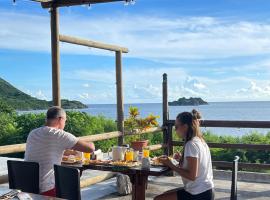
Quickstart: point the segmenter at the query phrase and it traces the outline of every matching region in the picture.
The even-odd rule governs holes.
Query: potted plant
[[[131,146],[134,150],[142,151],[143,148],[147,146],[149,141],[142,138],[142,133],[148,129],[153,127],[157,127],[158,125],[157,118],[159,118],[159,116],[155,116],[152,114],[151,114],[144,118],[140,117],[140,115],[139,111],[137,107],[130,107],[129,110],[129,114],[128,118],[124,121],[125,129],[127,133],[133,135],[132,139]]]

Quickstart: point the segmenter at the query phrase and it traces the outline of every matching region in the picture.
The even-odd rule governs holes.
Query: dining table
[[[151,168],[145,169],[140,166],[129,167],[127,166],[118,166],[106,164],[107,165],[101,164],[85,164],[81,163],[83,164],[62,164],[63,166],[67,166],[79,169],[81,174],[85,170],[95,170],[106,171],[117,172],[123,174],[128,175],[132,184],[132,200],[145,200],[145,195],[147,187],[148,177],[151,176],[160,176],[165,175],[172,170],[165,166],[153,166],[149,167]]]
[[[65,199],[59,198],[46,196],[38,194],[29,193],[25,192],[20,192],[21,195],[26,195],[30,198],[28,199],[35,200],[63,200]],[[12,198],[1,198],[1,196],[7,193],[12,191],[12,189],[4,189],[4,190],[2,189],[0,193],[0,199],[9,199],[16,200],[14,199],[18,200],[18,197],[16,196]]]

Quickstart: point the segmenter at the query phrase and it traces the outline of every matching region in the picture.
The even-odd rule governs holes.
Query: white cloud
[[[34,94],[34,98],[35,97],[39,99],[48,100],[48,97],[40,90],[39,90]]]
[[[270,97],[270,83],[264,82],[262,83],[264,84],[258,85],[255,81],[251,81],[250,84],[250,86],[246,88],[242,88],[236,91],[236,93],[242,95],[246,95],[247,98],[255,100],[259,98],[264,99],[269,99]]]
[[[107,16],[96,18],[95,17],[89,18],[70,14],[67,16],[61,15],[61,33],[63,33],[104,42],[125,46],[130,49],[129,56],[142,57],[162,60],[166,59],[197,58],[217,58],[235,56],[240,56],[255,55],[269,53],[270,49],[270,24],[266,22],[234,21],[211,17],[186,17],[166,18],[151,16],[128,15],[118,16]],[[2,11],[0,14],[0,48],[45,51],[50,52],[50,36],[49,15],[43,16]],[[87,48],[74,46],[74,45],[63,44],[61,48],[61,53],[71,53],[75,54],[80,53],[93,53],[104,54],[104,51],[94,51]]]
[[[200,89],[205,89],[207,87],[202,83],[195,83],[194,86],[195,88]]]
[[[83,87],[88,88],[91,86],[87,83],[86,83],[82,85]]]
[[[81,93],[83,94],[78,94],[78,98],[79,97],[84,100],[89,100],[90,95],[88,94],[90,93]]]
[[[208,96],[209,90],[204,82],[208,81],[202,81],[197,76],[197,78],[189,76],[185,71],[180,68],[144,68],[142,69],[126,68],[123,73],[123,80],[124,88],[125,102],[162,102],[162,76],[165,71],[167,73],[168,77],[169,96],[170,100],[175,100],[182,96],[189,97],[199,96],[204,98]],[[114,70],[99,71],[101,70],[94,68],[91,70],[78,70],[70,72],[70,76],[64,76],[67,78],[78,80],[84,80],[91,81],[91,87],[94,88],[91,92],[92,99],[89,97],[90,93],[83,93],[79,96],[82,100],[86,99],[90,99],[98,102],[111,101],[115,101],[115,87],[111,88],[115,85],[115,74]]]
[[[136,101],[161,101],[162,89],[162,73],[168,73],[169,88],[169,97],[173,100],[183,96],[199,96],[203,98],[214,100],[225,100],[252,99],[256,100],[269,99],[270,95],[270,87],[269,82],[262,80],[254,80],[245,76],[247,71],[251,72],[264,69],[270,71],[270,60],[268,59],[242,66],[224,66],[216,67],[218,60],[223,57],[268,54],[270,50],[270,22],[234,21],[211,17],[185,17],[165,18],[154,16],[127,15],[93,18],[76,15],[71,14],[61,16],[61,33],[67,34],[128,47],[130,51],[129,56],[146,58],[167,63],[172,62],[175,67],[141,67],[123,68],[123,80],[125,96],[125,102]],[[49,15],[43,16],[1,11],[0,16],[0,48],[50,52],[50,34]],[[115,101],[115,73],[114,66],[107,71],[94,66],[89,70],[76,70],[69,72],[63,71],[62,75],[65,79],[80,80],[84,81],[79,91],[75,91],[73,96],[87,102],[108,102]],[[183,68],[185,60],[190,58],[194,62],[202,62],[199,58],[206,59],[210,66],[214,66],[211,71],[221,75],[230,70],[239,74],[224,78],[204,76],[192,76]],[[84,54],[94,53],[99,54],[113,55],[115,54],[71,45],[61,44],[61,53]],[[39,98],[46,99],[48,95],[44,91],[28,92],[28,93]],[[91,93],[86,92],[91,85]]]
[[[25,90],[23,89],[25,93],[31,96],[39,99],[46,100],[48,101],[50,98],[41,90],[36,91],[32,91],[28,89]]]
[[[115,70],[102,70],[95,68],[92,69],[94,70],[88,70],[84,69],[71,71],[67,72],[63,72],[63,76],[68,79],[80,80],[89,81],[108,83],[115,81]],[[84,83],[84,87],[86,86]]]
[[[204,98],[208,96],[209,91],[205,84],[200,81],[199,78],[198,78],[187,76],[185,80],[181,86],[181,89],[180,89],[183,94],[180,96],[189,97],[204,97]]]

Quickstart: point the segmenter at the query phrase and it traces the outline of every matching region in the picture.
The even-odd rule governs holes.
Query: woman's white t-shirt
[[[184,153],[183,169],[187,169],[187,157],[193,157],[198,158],[198,173],[196,179],[193,181],[186,179],[182,177],[182,178],[184,185],[184,189],[191,194],[195,195],[206,191],[213,188],[214,186],[213,181],[213,177],[212,164],[210,151],[208,145],[198,137],[194,137],[194,138],[187,142],[185,146]]]

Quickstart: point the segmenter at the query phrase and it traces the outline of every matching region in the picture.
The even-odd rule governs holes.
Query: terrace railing
[[[163,149],[166,155],[173,155],[173,148],[176,146],[182,146],[183,142],[179,141],[175,141],[172,136],[173,134],[174,120],[169,120],[167,124],[162,127],[152,128],[145,131],[141,134],[156,134],[161,132],[161,131],[165,132],[166,137],[163,138],[163,143],[159,144],[151,145],[149,147],[151,151],[160,150],[158,149]],[[201,127],[224,127],[239,128],[243,127],[248,128],[270,128],[270,122],[260,121],[221,121],[205,120],[201,122]],[[208,143],[209,148],[237,149],[246,149],[270,151],[270,144],[243,144],[221,143]],[[117,131],[113,132],[99,134],[80,137],[80,139],[90,142],[102,141],[123,136],[121,132]],[[14,144],[10,145],[0,146],[0,155],[7,154],[23,152],[25,151],[26,144]],[[270,169],[270,164],[246,163],[239,162],[239,168],[252,169]],[[213,166],[217,167],[228,168],[232,167],[232,162],[222,161],[213,161]]]
[[[123,136],[121,132],[117,131],[112,132],[104,133],[92,135],[80,137],[79,138],[85,141],[90,142],[101,141],[110,139],[114,138],[118,138]],[[17,153],[24,152],[26,147],[26,146],[25,142],[24,144],[14,144],[10,145],[0,146],[0,155],[7,154]],[[142,132],[142,134],[147,134],[151,133],[154,134],[162,131],[163,130],[159,127],[155,127],[157,128],[151,128],[147,130]],[[154,144],[156,145],[151,145],[149,146],[150,150],[157,150],[162,148],[163,146],[163,144]]]
[[[203,127],[237,128],[270,128],[270,122],[268,121],[236,121],[214,120],[202,120],[200,124],[202,128]],[[211,143],[213,142],[207,144],[211,148],[235,149],[261,150],[270,152],[270,144],[247,144],[225,143]],[[165,123],[164,126],[164,132],[165,130],[167,137],[164,139],[168,139],[163,143],[167,143],[166,147],[165,152],[168,156],[173,154],[173,147],[176,146],[183,146],[184,142],[178,141],[173,140],[173,129],[175,122],[175,120],[168,120],[166,125]],[[239,162],[239,168],[252,169],[270,169],[270,164],[248,163]],[[213,166],[218,167],[227,168],[231,168],[232,164],[232,162],[222,161],[213,161]]]
[[[163,138],[164,148],[164,154],[169,155],[173,155],[173,146],[179,146],[183,145],[183,142],[173,140],[173,128],[176,120],[169,120],[168,93],[168,89],[167,74],[163,74],[163,81],[162,85],[163,89],[163,104],[162,102],[163,110]],[[239,121],[217,120],[201,120],[200,124],[202,128],[203,127],[212,127],[233,128],[270,128],[270,121]],[[238,149],[244,149],[261,150],[270,151],[270,144],[244,144],[212,143],[208,143],[209,147],[212,148]],[[245,163],[239,162],[239,168],[254,169],[270,169],[270,164]],[[213,166],[217,167],[232,168],[232,162],[222,161],[213,161]],[[233,156],[232,159],[233,161]]]
[[[149,145],[151,151],[162,149],[165,155],[173,155],[173,148],[176,146],[182,146],[183,142],[173,140],[173,128],[176,120],[169,120],[168,101],[167,76],[165,73],[163,76],[163,114],[163,123],[162,127],[151,128],[141,134],[154,134],[158,133],[163,132],[163,140],[162,144]],[[241,128],[270,128],[270,121],[238,121],[216,120],[202,120],[200,124],[202,128],[203,127]],[[250,144],[212,143],[208,143],[210,148],[238,149],[259,150],[270,151],[270,144]],[[94,142],[97,141],[101,141],[114,138],[122,138],[126,135],[119,131],[105,133],[99,134],[80,137],[82,140]],[[24,152],[26,145],[24,144],[15,144],[13,145],[0,146],[0,155],[13,153]],[[256,169],[270,169],[270,164],[246,163],[239,162],[239,168]],[[213,161],[213,166],[226,168],[232,166],[232,162],[222,161]]]

